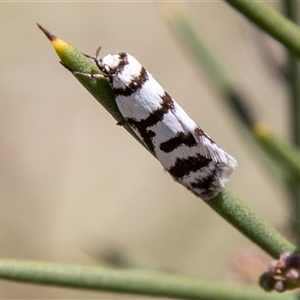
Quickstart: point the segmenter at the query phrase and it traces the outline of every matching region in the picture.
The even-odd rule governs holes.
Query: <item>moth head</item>
[[[112,77],[118,75],[116,74],[120,73],[124,64],[123,60],[125,60],[119,55],[121,54],[113,55],[109,54],[102,58],[102,60],[99,56],[99,53],[101,49],[101,47],[99,47],[96,52],[95,61],[100,70],[108,77]]]
[[[115,88],[120,88],[124,89],[125,88],[132,83],[135,79],[139,77],[141,73],[142,67],[138,61],[135,58],[128,54],[123,52],[114,55],[110,54],[107,55],[102,58],[99,57],[100,48],[97,48],[96,55],[94,59],[98,67],[104,75],[113,86]]]

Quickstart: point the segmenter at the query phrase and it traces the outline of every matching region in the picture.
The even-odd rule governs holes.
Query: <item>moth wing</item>
[[[199,153],[205,157],[212,160],[213,164],[210,165],[216,166],[217,170],[212,170],[212,172],[216,172],[223,183],[222,184],[223,186],[227,182],[230,176],[237,167],[237,163],[235,159],[223,150],[194,122],[178,104],[174,100],[174,112],[178,120],[181,124],[183,129],[187,132],[191,132],[197,143],[199,148]]]

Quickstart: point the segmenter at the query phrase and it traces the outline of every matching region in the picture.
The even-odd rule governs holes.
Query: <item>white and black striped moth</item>
[[[180,183],[197,196],[204,200],[208,200],[218,195],[224,188],[231,174],[237,166],[236,160],[220,148],[185,112],[158,83],[146,69],[133,57],[125,52],[114,55],[109,54],[102,58],[99,58],[100,47],[96,53],[96,57],[92,57],[100,70],[105,75],[97,74],[89,74],[72,72],[93,78],[107,78],[115,94],[116,103],[125,121],[129,125],[175,180]]]

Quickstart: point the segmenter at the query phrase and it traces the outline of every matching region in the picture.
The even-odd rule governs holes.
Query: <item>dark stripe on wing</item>
[[[139,76],[135,77],[126,87],[125,89],[119,88],[115,88],[113,89],[116,97],[120,95],[123,96],[129,96],[136,92],[137,90],[141,89],[143,85],[148,79],[148,75],[146,70],[142,67],[141,71]]]
[[[124,53],[122,52],[118,54],[120,59],[120,62],[116,68],[116,72],[121,73],[126,65],[128,64],[128,57],[127,53]]]
[[[187,133],[187,134],[183,132],[179,132],[174,138],[172,138],[165,142],[161,143],[160,148],[163,152],[168,153],[172,152],[173,151],[179,147],[183,145],[187,146],[188,147],[192,147],[197,145],[197,142],[194,137],[192,133]]]
[[[196,172],[201,169],[208,166],[211,161],[211,159],[205,157],[200,154],[196,154],[198,155],[188,157],[186,158],[177,158],[173,166],[168,169],[169,173],[174,177],[177,179],[179,179],[191,173],[192,172]]]
[[[204,199],[209,199],[216,196],[220,190],[216,185],[216,174],[212,174],[208,176],[200,179],[195,182],[192,182],[190,187],[186,186],[186,187],[196,195],[199,196]]]
[[[174,108],[174,103],[172,98],[165,92],[165,94],[160,98],[164,101],[161,103],[161,107],[155,110],[145,119],[138,121],[135,119],[131,118],[127,118],[126,120],[130,126],[131,126],[136,129],[139,133],[141,137],[150,150],[154,153],[153,137],[155,137],[156,133],[151,130],[147,129],[153,126],[163,119],[164,114],[168,113],[169,111],[170,110]]]
[[[196,182],[192,182],[191,184],[192,188],[206,190],[208,190],[212,188],[213,184],[212,184],[215,180],[216,175],[214,174],[212,174],[208,176],[197,180]]]
[[[195,136],[202,137],[200,136],[205,136],[212,144],[216,144],[201,128],[197,127],[194,131]]]

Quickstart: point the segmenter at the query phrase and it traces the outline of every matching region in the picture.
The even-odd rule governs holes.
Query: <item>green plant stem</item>
[[[290,113],[290,129],[291,141],[296,147],[300,148],[300,73],[299,62],[297,58],[293,53],[287,52],[288,72],[288,76],[290,85],[289,87],[290,95],[289,99],[290,107],[289,111]],[[300,194],[299,183],[300,179],[296,180],[298,181],[292,180],[294,181],[288,180],[287,184],[289,195],[290,200],[292,207],[291,211],[293,216],[292,221],[292,226],[298,247],[300,247],[300,228],[298,220],[300,219]],[[286,16],[291,20],[296,23],[298,23],[299,1],[283,0],[283,6]]]
[[[272,257],[277,258],[285,251],[294,252],[297,248],[285,239],[280,233],[265,221],[259,217],[249,208],[242,202],[227,191],[225,190],[215,198],[205,202],[220,215],[237,229],[272,256]]]
[[[0,259],[0,278],[24,282],[85,289],[127,293],[143,295],[169,297],[183,299],[199,299],[212,300],[221,299],[225,300],[244,299],[295,299],[293,294],[289,293],[282,295],[267,294],[257,288],[246,286],[235,286],[214,280],[201,280],[195,277],[182,276],[174,274],[149,271],[134,270],[128,271],[124,270],[108,269],[75,265],[66,265],[40,262],[5,259]]]
[[[290,114],[291,118],[290,119],[290,123],[291,139],[295,145],[300,146],[300,74],[299,61],[292,53],[287,53],[288,69],[289,73],[290,85]],[[284,7],[286,14],[286,16],[294,22],[297,23],[298,21],[299,1],[283,0]]]
[[[299,57],[300,55],[300,29],[297,25],[290,21],[281,14],[275,9],[263,1],[257,1],[225,0],[228,3],[235,8],[245,16],[259,27],[285,46],[292,52]]]

